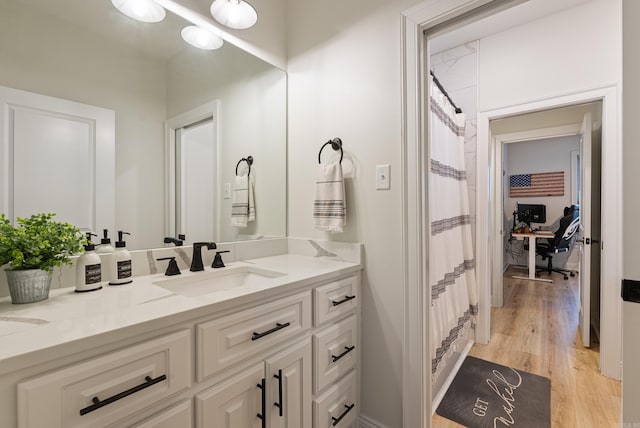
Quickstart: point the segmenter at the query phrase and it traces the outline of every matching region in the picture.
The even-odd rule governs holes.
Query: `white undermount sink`
[[[271,279],[286,275],[283,273],[250,266],[230,266],[211,271],[191,272],[182,275],[160,280],[154,282],[154,284],[177,294],[189,297],[203,296],[215,292],[240,288],[259,288],[267,283]]]

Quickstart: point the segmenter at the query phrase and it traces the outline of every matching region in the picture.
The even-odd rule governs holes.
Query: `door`
[[[261,362],[221,383],[196,395],[196,428],[259,428],[264,426],[261,419],[258,415],[262,416],[262,398],[263,394],[262,385],[265,365]]]
[[[83,230],[96,232],[114,227],[115,208],[115,111],[90,105],[0,86],[0,212],[4,213],[13,221],[18,217],[27,217],[39,212],[52,212],[56,214],[55,220],[70,223]]]
[[[276,355],[266,360],[266,378],[268,383],[267,410],[270,428],[288,428],[311,427],[311,345],[310,340],[306,340],[300,344],[282,353]]]
[[[591,138],[592,122],[591,112],[587,112],[584,117],[581,129],[580,162],[580,175],[581,179],[580,192],[580,239],[577,241],[580,246],[579,277],[579,328],[584,347],[590,347],[590,332],[591,286],[590,282],[591,272],[591,207],[592,169],[592,142]]]
[[[217,241],[219,237],[217,231],[217,207],[216,200],[217,178],[217,154],[214,123],[212,117],[176,130],[176,169],[176,234],[186,234],[186,244],[198,241]]]

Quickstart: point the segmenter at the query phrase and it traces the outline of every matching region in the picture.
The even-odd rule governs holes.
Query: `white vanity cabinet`
[[[159,338],[52,372],[17,384],[19,428],[65,428],[106,426],[190,387],[192,374],[191,361],[191,332],[185,330]]]
[[[284,284],[281,288],[257,293],[238,303],[205,306],[168,317],[159,317],[142,330],[134,329],[115,331],[100,343],[100,350],[94,349],[96,341],[91,338],[75,344],[63,357],[0,375],[0,413],[9,412],[3,422],[9,428],[210,428],[351,428],[359,415],[359,328],[360,272],[356,271],[334,279]]]
[[[242,428],[265,427],[274,428],[311,427],[311,344],[308,338],[301,342],[233,376],[196,396],[196,428]]]

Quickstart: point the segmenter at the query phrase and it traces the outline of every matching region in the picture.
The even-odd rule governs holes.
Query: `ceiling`
[[[593,0],[525,0],[524,2],[490,16],[439,34],[429,40],[431,53],[436,54],[503,31],[559,12]]]
[[[136,21],[124,15],[115,9],[109,0],[2,0],[4,4],[12,4],[16,7],[28,8],[40,14],[48,15],[59,20],[95,33],[128,46],[152,57],[167,59],[186,48],[180,34],[181,29],[190,24],[183,19],[167,11],[166,17],[162,22],[150,24]]]

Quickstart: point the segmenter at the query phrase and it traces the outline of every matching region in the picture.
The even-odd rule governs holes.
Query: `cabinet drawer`
[[[355,371],[353,371],[341,381],[330,388],[322,395],[314,401],[314,428],[336,427],[341,428],[349,427],[356,420],[359,410],[357,407],[356,375]]]
[[[107,425],[124,418],[177,392],[190,387],[191,373],[191,338],[189,329],[159,338],[71,366],[21,383],[17,385],[18,405],[18,428],[55,428],[98,427]]]
[[[332,326],[326,328],[314,335],[314,351],[315,355],[314,378],[314,393],[317,393],[333,382],[341,378],[351,370],[356,365],[357,357],[356,315],[352,316]]]
[[[355,275],[350,277],[318,287],[314,289],[314,322],[316,326],[330,320],[335,319],[353,310],[357,307],[358,295],[358,276]]]
[[[223,369],[243,360],[247,359],[310,328],[311,324],[311,296],[309,291],[272,302],[250,309],[197,325],[197,376],[199,381],[218,372]]]
[[[191,401],[189,400],[176,405],[156,414],[142,422],[133,426],[132,428],[189,428],[193,426],[192,405]]]

